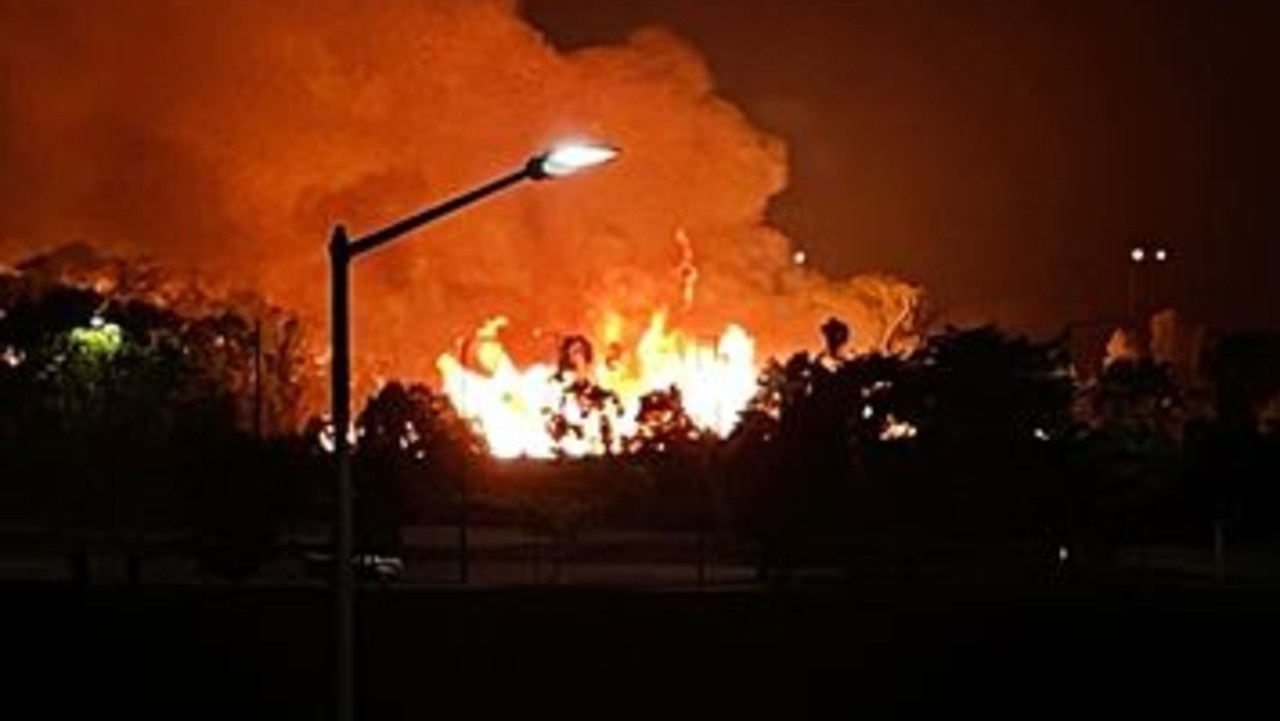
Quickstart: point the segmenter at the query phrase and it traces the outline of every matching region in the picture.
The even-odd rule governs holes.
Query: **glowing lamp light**
[[[566,177],[587,169],[607,163],[615,159],[619,154],[620,150],[607,145],[588,143],[570,143],[557,146],[531,161],[530,174],[539,179]]]
[[[807,264],[807,253],[803,250],[797,250],[793,255],[793,263],[798,266],[803,266]]]
[[[1148,248],[1140,246],[1136,246],[1130,249],[1129,256],[1134,263],[1141,263],[1149,260],[1154,262],[1161,263],[1168,261],[1171,257],[1170,251],[1165,247]]]

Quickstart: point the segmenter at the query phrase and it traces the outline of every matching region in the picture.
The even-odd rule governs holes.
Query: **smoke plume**
[[[620,162],[574,179],[519,187],[360,260],[354,274],[356,356],[380,374],[429,377],[435,356],[490,316],[504,314],[535,338],[579,331],[603,313],[671,308],[674,321],[698,333],[741,322],[769,351],[817,345],[817,326],[829,315],[841,315],[855,328],[854,345],[875,348],[914,305],[916,289],[877,275],[834,282],[793,263],[791,244],[765,221],[766,204],[786,185],[786,147],[717,95],[707,67],[693,48],[663,29],[641,29],[621,44],[562,53],[522,18],[513,0],[274,0],[270,2],[0,0],[0,254],[8,262],[72,241],[86,241],[125,255],[147,257],[261,291],[274,301],[298,309],[322,338],[327,287],[325,248],[331,224],[341,221],[356,235],[508,171],[553,141],[573,137],[603,139],[625,150]],[[694,303],[685,304],[689,257],[697,266]]]

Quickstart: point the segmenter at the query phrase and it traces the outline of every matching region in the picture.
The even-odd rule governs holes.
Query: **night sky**
[[[1270,291],[1280,275],[1280,165],[1277,37],[1280,3],[1196,0],[1101,2],[882,2],[851,0],[643,0],[527,0],[524,13],[561,48],[616,41],[643,24],[664,24],[699,47],[715,74],[719,91],[790,146],[791,183],[770,211],[776,223],[809,251],[815,265],[832,274],[885,269],[921,281],[953,320],[994,320],[1028,329],[1051,330],[1072,322],[1109,322],[1125,314],[1128,248],[1135,244],[1167,245],[1174,260],[1149,272],[1150,303],[1178,307],[1190,320],[1228,327],[1280,326],[1280,306]]]

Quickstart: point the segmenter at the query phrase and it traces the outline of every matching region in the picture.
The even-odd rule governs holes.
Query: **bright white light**
[[[336,441],[334,431],[334,425],[330,422],[326,422],[319,431],[317,437],[317,441],[324,452],[332,454],[336,451]],[[363,429],[357,429],[353,421],[348,427],[348,446],[353,449],[358,445],[359,437]]]
[[[1069,548],[1064,545],[1059,545],[1057,555],[1060,563],[1064,563],[1069,560],[1070,555]]]
[[[803,250],[797,250],[793,255],[793,261],[796,266],[804,266],[807,262],[807,253]]]
[[[1165,262],[1169,257],[1168,253],[1165,249],[1161,248],[1155,251],[1154,257],[1157,262]]]
[[[1047,441],[1051,439],[1047,431],[1042,428],[1036,427],[1033,432],[1033,436],[1038,440],[1043,441]]]
[[[605,145],[581,143],[575,143],[557,146],[541,157],[540,169],[546,176],[558,178],[568,176],[583,170],[609,162],[617,157],[620,152],[616,149]]]
[[[1145,259],[1146,255],[1145,250],[1140,247],[1136,247],[1131,250],[1130,255],[1132,261],[1136,263],[1141,262]]]
[[[20,365],[25,359],[25,354],[20,350],[12,346],[6,346],[3,352],[0,352],[0,361],[11,368],[15,368]]]

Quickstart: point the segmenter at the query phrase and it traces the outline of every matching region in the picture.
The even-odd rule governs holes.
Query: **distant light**
[[[1069,560],[1070,553],[1069,548],[1065,545],[1060,545],[1057,550],[1057,556],[1060,563],[1064,563]]]
[[[11,368],[15,368],[20,365],[25,359],[25,354],[20,350],[12,346],[6,346],[4,350],[0,355],[0,361]]]
[[[333,424],[326,419],[324,425],[319,429],[316,440],[323,451],[327,453],[331,453],[335,452],[336,448],[334,429]],[[348,431],[347,436],[349,445],[353,448],[357,446],[359,439],[363,434],[363,429],[358,429],[353,421],[348,427]]]
[[[807,253],[803,250],[797,250],[793,255],[793,263],[798,266],[803,266],[807,264]]]
[[[100,316],[96,315],[90,319],[89,326],[73,328],[70,332],[70,338],[75,345],[85,351],[93,354],[109,356],[119,351],[123,343],[123,333],[121,327],[115,323],[109,322]]]
[[[908,422],[896,420],[891,414],[886,421],[888,421],[880,436],[881,441],[891,441],[915,438],[918,434],[918,428]]]
[[[1170,257],[1166,249],[1160,248],[1155,251],[1154,257],[1157,262],[1165,262]]]
[[[1050,440],[1050,436],[1046,430],[1042,428],[1036,427],[1033,432],[1033,436],[1038,440],[1042,441],[1046,441]]]
[[[866,420],[870,420],[874,415],[874,408],[868,404],[863,406],[862,413],[862,418]]]
[[[1130,250],[1130,257],[1133,262],[1138,263],[1145,261],[1146,253],[1142,247],[1136,247]]]
[[[610,162],[620,154],[618,149],[605,145],[586,143],[571,143],[555,147],[535,160],[535,176],[558,178],[565,177],[589,168]]]

